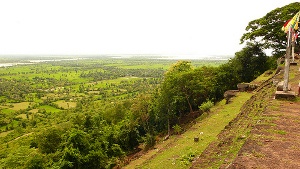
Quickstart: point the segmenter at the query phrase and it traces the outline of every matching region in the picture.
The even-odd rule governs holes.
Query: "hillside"
[[[299,99],[289,100],[282,100],[274,99],[276,88],[274,82],[282,80],[282,72],[276,75],[267,73],[267,72],[252,82],[259,85],[255,91],[251,92],[251,98],[244,100],[242,104],[238,102],[242,100],[240,94],[228,105],[218,105],[205,117],[201,116],[192,127],[182,134],[173,136],[168,140],[157,145],[154,150],[149,151],[139,158],[131,162],[126,168],[222,168],[299,168],[300,164],[299,159],[300,155],[299,151],[300,145],[298,141],[300,136],[296,130],[300,127],[299,120],[300,122],[299,113],[300,103]],[[290,83],[293,91],[298,95],[299,70],[299,66],[291,66],[290,71]],[[214,116],[224,113],[225,106],[233,106],[228,107],[230,114],[237,118],[229,118],[225,117],[218,119]],[[225,121],[231,119],[219,132],[216,139],[212,138],[216,127],[220,127]],[[200,142],[193,142],[193,137],[198,136],[200,132]],[[241,107],[235,115],[234,106],[241,104]],[[209,128],[208,133],[202,131],[205,128]],[[206,123],[212,119],[217,120],[211,123]],[[209,138],[205,134],[210,134]]]

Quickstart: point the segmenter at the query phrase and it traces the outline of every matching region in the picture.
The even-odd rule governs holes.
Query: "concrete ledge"
[[[290,65],[293,66],[297,66],[297,63],[295,62],[291,62]]]
[[[275,94],[275,99],[292,99],[296,98],[295,92],[293,91],[286,91],[288,92],[280,91],[276,91]]]

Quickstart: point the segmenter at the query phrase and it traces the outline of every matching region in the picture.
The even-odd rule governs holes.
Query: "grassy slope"
[[[226,168],[230,165],[237,155],[239,151],[249,136],[252,128],[260,121],[262,120],[262,113],[268,105],[268,100],[272,98],[272,94],[276,91],[272,81],[273,74],[264,75],[264,74],[260,76],[269,76],[268,80],[263,80],[258,83],[261,86],[253,92],[253,96],[245,103],[241,109],[241,113],[218,135],[218,139],[210,144],[197,160],[194,161],[192,168]],[[260,77],[257,79],[265,79]]]
[[[243,144],[250,131],[248,127],[257,119],[257,113],[261,112],[266,103],[261,99],[264,97],[269,97],[272,88],[266,88],[269,90],[262,90],[262,87],[270,84],[270,79],[274,74],[265,73],[253,81],[257,84],[262,86],[258,93],[254,92],[254,95],[260,95],[255,97],[251,97],[252,95],[248,93],[241,93],[234,99],[232,103],[225,105],[223,101],[214,107],[208,117],[200,117],[197,123],[186,132],[179,136],[174,136],[166,142],[157,145],[157,149],[151,150],[140,158],[132,162],[124,168],[190,168],[191,166],[194,168],[219,168],[221,164],[227,161],[231,161],[235,156]],[[244,116],[244,111],[248,111],[250,108],[254,114],[247,114],[251,117],[249,119],[246,114],[245,120],[240,116]],[[203,166],[197,166],[197,164],[192,165],[191,161],[197,161],[197,158],[203,158],[200,162]],[[193,142],[193,138],[198,136],[200,137],[200,141],[197,143]],[[207,152],[211,150],[211,146],[217,149],[217,151]],[[227,145],[227,141],[231,143]],[[207,155],[202,155],[207,153]]]
[[[194,157],[200,155],[209,144],[213,141],[217,139],[217,135],[223,130],[226,125],[235,118],[240,111],[241,106],[252,96],[248,93],[241,93],[235,98],[234,98],[232,103],[225,105],[225,101],[220,102],[218,105],[213,108],[207,117],[200,117],[197,123],[191,127],[191,129],[184,133],[180,135],[171,137],[167,144],[153,151],[148,152],[152,154],[150,160],[144,159],[150,157],[146,155],[126,166],[126,168],[187,168],[191,166],[191,162]],[[194,142],[194,137],[200,137],[200,142]]]

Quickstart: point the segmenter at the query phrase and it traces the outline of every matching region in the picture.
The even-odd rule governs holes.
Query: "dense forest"
[[[264,17],[250,22],[241,41],[248,41],[243,49],[235,53],[234,57],[226,61],[183,61],[130,58],[125,59],[99,58],[30,64],[1,68],[0,73],[0,168],[112,168],[116,165],[121,163],[124,157],[139,150],[141,146],[146,150],[154,145],[159,138],[171,134],[180,133],[187,118],[197,116],[215,103],[221,100],[225,91],[236,88],[237,83],[249,82],[267,70],[277,67],[275,61],[280,55],[278,48],[268,33],[263,34],[258,29],[271,29],[261,21],[277,20],[276,27],[282,25],[287,18],[287,13],[295,14],[300,8],[300,3],[293,3],[282,8],[273,10]],[[274,56],[267,56],[263,50],[267,48],[274,48]],[[285,36],[278,28],[278,38],[284,42]],[[257,42],[257,38],[262,40]]]

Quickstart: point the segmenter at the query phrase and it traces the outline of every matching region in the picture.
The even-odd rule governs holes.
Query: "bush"
[[[155,137],[152,135],[148,133],[147,133],[145,137],[143,139],[145,144],[145,148],[146,150],[153,147],[155,144]]]
[[[212,101],[208,100],[207,102],[203,102],[201,105],[200,107],[199,105],[199,109],[204,112],[209,112],[210,110],[214,105],[214,103]]]
[[[180,134],[182,130],[182,128],[177,124],[172,127],[173,128],[175,133],[178,134]]]

